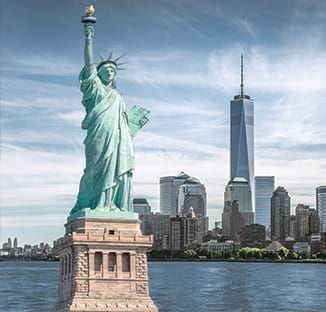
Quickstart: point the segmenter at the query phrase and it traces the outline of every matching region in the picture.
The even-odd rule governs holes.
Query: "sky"
[[[83,66],[84,35],[80,17],[87,5],[93,4],[96,10],[97,22],[95,26],[95,56],[102,55],[107,56],[111,50],[118,56],[125,54],[126,70],[118,73],[118,89],[123,93],[128,109],[137,104],[151,110],[150,121],[134,140],[136,166],[134,173],[134,197],[147,197],[153,211],[159,211],[159,177],[178,174],[181,170],[196,177],[206,186],[208,210],[211,224],[221,219],[224,189],[229,177],[229,101],[239,92],[240,76],[240,53],[244,54],[245,92],[255,100],[255,175],[274,175],[277,185],[285,186],[291,197],[292,210],[299,202],[315,206],[315,187],[326,183],[326,122],[326,2],[310,0],[300,1],[273,0],[242,1],[148,0],[98,1],[2,0],[0,12],[1,94],[1,196],[0,241],[4,242],[9,237],[18,237],[19,245],[27,243],[51,242],[64,234],[64,223],[75,201],[84,164],[83,140],[86,134],[79,126],[84,115],[79,88],[78,74]]]

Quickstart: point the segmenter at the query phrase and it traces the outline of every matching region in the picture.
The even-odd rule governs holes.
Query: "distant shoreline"
[[[148,262],[226,262],[247,263],[311,263],[326,264],[326,260],[307,259],[295,260],[281,260],[259,259],[234,259],[230,260],[226,259],[170,259],[159,258],[155,259],[148,259]]]
[[[310,259],[291,260],[289,259],[278,260],[264,259],[234,259],[230,260],[226,259],[172,259],[158,258],[152,259],[148,258],[148,262],[224,262],[247,263],[311,263],[326,264],[326,260]],[[0,259],[0,262],[58,262],[60,261],[56,259],[48,260],[37,260],[15,259]]]

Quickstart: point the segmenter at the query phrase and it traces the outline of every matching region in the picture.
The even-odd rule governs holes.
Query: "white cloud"
[[[232,21],[233,23],[241,32],[246,34],[252,37],[256,37],[257,34],[255,29],[253,25],[246,19],[238,18],[234,18]]]
[[[11,53],[7,53],[7,57],[3,63],[3,69],[8,69],[12,71],[17,71],[20,73],[24,73],[36,75],[71,76],[75,76],[80,70],[82,66],[82,63],[77,63],[73,60],[49,54],[24,54],[23,56]]]
[[[63,113],[57,113],[57,117],[65,121],[74,125],[80,125],[81,123],[81,122],[85,116],[85,111],[81,110],[73,110],[75,111],[71,111]]]

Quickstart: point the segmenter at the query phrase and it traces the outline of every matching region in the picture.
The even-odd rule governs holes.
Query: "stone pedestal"
[[[136,220],[96,219],[77,219],[66,224],[66,233],[64,237],[57,240],[54,245],[55,251],[60,258],[59,283],[58,300],[52,312],[76,311],[81,312],[104,311],[113,312],[157,312],[158,310],[149,296],[148,289],[147,261],[146,252],[152,245],[154,236],[143,236],[140,230],[140,222]]]

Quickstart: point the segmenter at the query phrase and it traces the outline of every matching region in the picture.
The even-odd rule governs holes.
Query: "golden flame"
[[[90,6],[86,8],[85,13],[88,14],[94,14],[95,10],[93,6],[94,5],[90,5]]]

